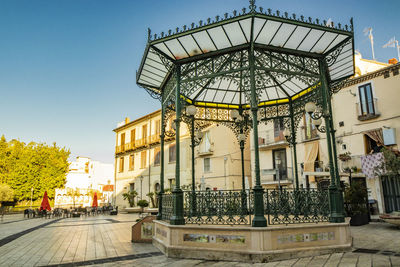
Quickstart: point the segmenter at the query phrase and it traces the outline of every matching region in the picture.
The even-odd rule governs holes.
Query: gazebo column
[[[254,151],[255,169],[254,167],[255,175],[255,184],[253,188],[254,194],[254,217],[252,223],[252,227],[266,227],[267,223],[266,219],[264,215],[264,191],[261,185],[260,178],[259,152],[258,135],[258,121],[257,117],[258,105],[256,94],[255,77],[255,69],[254,46],[254,42],[252,41],[251,42],[249,54],[250,78],[251,101],[252,123],[253,129]],[[253,38],[253,24],[252,22],[251,41]]]
[[[344,211],[344,206],[343,191],[341,187],[339,169],[337,157],[336,140],[335,133],[336,131],[334,127],[333,120],[333,115],[332,110],[331,99],[330,94],[327,94],[327,100],[329,111],[330,116],[331,114],[330,121],[331,130],[330,132],[332,145],[333,155],[334,164],[336,179],[336,185],[339,192],[338,203],[338,213],[342,215],[340,216],[339,217],[338,222],[344,222],[344,216],[345,218]]]
[[[297,161],[297,157],[296,144],[297,146],[296,137],[296,129],[294,123],[294,117],[293,110],[292,101],[290,101],[290,116],[291,124],[290,122],[291,128],[291,140],[290,141],[293,148],[294,160],[293,165],[294,169],[296,189],[299,189],[298,167]]]
[[[329,162],[330,173],[331,179],[329,189],[330,218],[330,222],[344,222],[343,209],[343,203],[340,190],[337,183],[336,174],[334,166],[333,152],[332,145],[332,131],[331,127],[332,125],[332,115],[329,106],[330,99],[329,95],[327,79],[327,71],[326,66],[324,60],[319,60],[319,66],[321,82],[321,87],[322,93],[323,115],[325,123],[327,143]]]
[[[170,224],[177,225],[184,225],[183,208],[183,192],[180,187],[180,129],[181,111],[180,94],[181,76],[181,72],[180,65],[175,65],[176,81],[176,88],[175,92],[176,94],[175,103],[175,107],[176,117],[175,122],[176,128],[175,133],[176,141],[175,145],[176,157],[175,182],[175,186],[172,191],[173,197],[173,213],[170,219]]]
[[[165,114],[164,99],[164,95],[162,92],[161,103],[162,107],[161,108],[161,124],[160,145],[160,174],[160,191],[158,194],[158,209],[157,220],[161,220],[162,218],[162,196],[164,193],[164,148],[165,128],[165,120],[164,118]]]
[[[335,133],[336,131],[333,124],[333,117],[331,103],[331,99],[329,96],[328,103],[329,111],[331,115],[330,126],[331,124],[331,134],[333,153],[334,163],[336,179],[336,183],[339,190],[342,191],[342,189],[340,183],[339,167],[338,166],[337,155],[336,142]],[[343,197],[341,194],[342,201],[343,203]]]

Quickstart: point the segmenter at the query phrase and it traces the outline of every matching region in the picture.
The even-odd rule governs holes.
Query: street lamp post
[[[143,193],[142,186],[143,178],[142,174],[139,178],[141,182],[141,199],[143,199],[143,196],[142,191]]]
[[[241,194],[242,206],[242,210],[243,214],[245,214],[247,206],[247,197],[245,185],[245,180],[244,159],[244,146],[246,138],[245,130],[247,131],[250,122],[248,116],[243,114],[243,110],[241,108],[238,112],[238,110],[232,110],[231,112],[231,116],[234,121],[235,121],[236,127],[239,127],[239,133],[237,136],[238,141],[240,146],[241,156],[241,169],[242,187]]]
[[[278,189],[281,190],[280,177],[280,168],[281,160],[280,158],[276,158],[275,162],[277,166],[276,167],[276,173],[278,180]]]
[[[342,191],[340,187],[340,178],[338,170],[336,155],[335,138],[335,131],[333,126],[331,110],[329,101],[330,101],[329,97],[323,87],[323,110],[318,109],[315,103],[311,102],[306,103],[305,110],[310,116],[313,120],[313,123],[316,127],[319,132],[326,133],[328,150],[331,180],[329,188],[330,195],[331,215],[330,221],[334,222],[344,222],[343,203],[343,198]],[[322,117],[325,121],[325,126],[322,125]]]
[[[194,124],[195,119],[194,117],[197,112],[197,108],[193,105],[190,105],[186,107],[186,113],[189,117],[190,118],[191,132],[191,141],[192,171],[192,181],[191,192],[192,190],[191,199],[191,211],[192,215],[195,215],[196,211],[196,201],[195,182],[195,155],[194,151],[195,147],[199,145],[200,144],[203,137],[203,133],[199,130],[195,132],[195,122]]]

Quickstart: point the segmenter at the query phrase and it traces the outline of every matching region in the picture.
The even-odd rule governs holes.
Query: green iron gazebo
[[[332,120],[331,97],[335,85],[354,75],[354,36],[352,19],[349,26],[321,21],[262,8],[257,9],[253,0],[248,9],[220,16],[172,31],[153,35],[148,30],[148,40],[137,76],[137,84],[161,102],[161,164],[159,208],[157,219],[165,220],[174,225],[189,223],[247,223],[245,216],[252,215],[252,227],[267,227],[266,214],[273,214],[276,221],[283,217],[283,223],[291,223],[287,220],[291,214],[294,222],[317,222],[324,219],[333,222],[344,222],[343,199],[337,163],[334,126]],[[232,191],[204,192],[196,191],[194,185],[194,147],[202,136],[194,132],[211,123],[217,123],[228,126],[236,133],[242,151],[246,136],[251,132],[254,144],[255,184],[251,190],[245,190],[243,177],[243,189],[238,192]],[[269,192],[261,188],[258,143],[258,125],[278,118],[282,119],[286,128],[285,135],[294,152],[295,189]],[[331,181],[328,192],[299,188],[296,148],[296,129],[304,112],[309,112],[319,130],[326,133]],[[173,133],[166,131],[166,121],[175,112],[176,166],[176,182],[171,194],[164,194],[164,137]],[[192,140],[192,191],[184,193],[181,189],[180,176],[180,125],[182,121],[188,123]],[[294,203],[292,210],[289,203]]]

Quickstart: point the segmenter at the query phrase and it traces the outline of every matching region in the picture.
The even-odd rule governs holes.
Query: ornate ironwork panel
[[[264,194],[265,213],[268,217],[268,224],[272,225],[281,224],[312,223],[325,222],[329,221],[329,205],[328,190],[311,189],[279,189],[277,190],[266,190]]]
[[[170,193],[165,193],[161,195],[162,199],[162,220],[167,221],[169,221],[173,213],[173,195]]]
[[[249,211],[249,191],[235,190],[224,190],[212,191],[184,191],[184,215],[186,224],[214,224],[243,225],[250,224],[251,220],[251,215]]]

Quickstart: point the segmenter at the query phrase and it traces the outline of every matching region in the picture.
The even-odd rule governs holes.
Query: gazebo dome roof
[[[209,18],[206,23],[200,22],[198,26],[192,25],[176,31],[151,36],[149,30],[149,39],[137,76],[137,84],[154,93],[159,94],[164,90],[170,80],[174,70],[171,66],[178,65],[182,68],[182,83],[187,83],[186,89],[181,91],[184,99],[199,106],[212,104],[221,105],[244,105],[250,102],[246,98],[249,80],[247,71],[248,65],[248,51],[252,43],[255,49],[256,59],[256,85],[259,90],[258,97],[259,103],[287,101],[309,91],[319,83],[319,74],[318,65],[320,59],[325,59],[327,63],[330,82],[339,81],[354,75],[353,25],[343,27],[340,23],[335,27],[333,23],[328,24],[324,21],[315,20],[277,11],[273,13],[269,8],[265,11],[261,8],[257,11],[253,1],[251,1],[250,10],[243,9],[240,13],[235,12],[230,16],[226,13],[222,18],[217,16],[213,22]],[[221,75],[213,75],[216,67]]]

